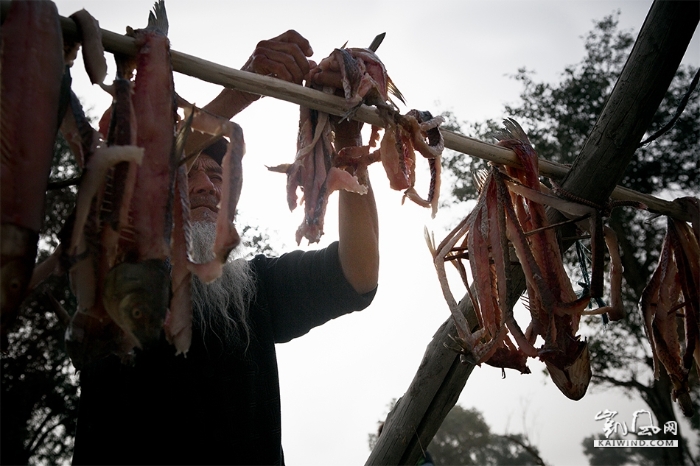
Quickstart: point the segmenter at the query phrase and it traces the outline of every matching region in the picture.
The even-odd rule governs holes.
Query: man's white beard
[[[222,276],[209,284],[205,284],[196,276],[192,275],[192,296],[194,315],[195,320],[199,322],[203,335],[209,327],[222,341],[231,341],[235,339],[249,341],[248,309],[255,293],[255,280],[247,261],[243,259],[233,259],[231,254],[228,261],[224,266]],[[212,248],[216,234],[216,225],[211,222],[193,222],[191,232],[193,258],[197,262],[205,262],[213,258]]]

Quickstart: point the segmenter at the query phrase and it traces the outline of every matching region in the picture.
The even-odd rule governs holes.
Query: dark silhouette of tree
[[[637,305],[644,289],[657,263],[665,226],[663,219],[650,219],[649,213],[620,208],[613,211],[607,223],[617,232],[624,269],[623,298],[628,315],[625,319],[604,325],[600,317],[583,318],[583,332],[588,336],[593,371],[592,390],[615,388],[630,396],[640,396],[653,412],[658,424],[677,420],[671,397],[671,384],[665,370],[661,368],[659,380],[654,379],[651,351]],[[632,32],[618,30],[618,12],[597,22],[585,38],[586,54],[580,63],[566,67],[559,83],[536,82],[531,71],[520,69],[513,77],[524,86],[518,103],[504,106],[504,117],[512,117],[523,126],[540,157],[561,163],[572,163],[592,129],[620,73],[634,41]],[[654,141],[639,148],[628,166],[621,185],[643,193],[676,197],[691,195],[697,196],[700,191],[700,145],[700,100],[696,89],[691,95],[685,110],[670,130]],[[450,152],[445,158],[446,167],[456,178],[452,194],[458,202],[476,198],[471,172],[485,165],[483,161]],[[689,67],[681,66],[646,134],[652,134],[672,119],[680,102],[688,90],[693,74]],[[470,136],[484,139],[501,125],[493,120],[460,124],[455,115],[448,115],[448,125]],[[646,453],[655,454],[658,464],[683,464],[691,458],[682,436],[679,449],[655,448]],[[575,282],[582,282],[581,267],[573,247],[567,253],[568,269]],[[696,379],[692,384],[696,410],[700,390]],[[691,418],[691,427],[698,431],[698,416]],[[586,442],[592,444],[591,437]]]
[[[480,412],[476,408],[465,409],[456,404],[448,414],[431,442],[426,448],[436,465],[545,465],[536,446],[531,445],[527,437],[522,434],[501,435],[493,433]],[[378,434],[369,434],[370,451],[374,446],[381,431]],[[395,400],[390,405],[390,410],[396,402]]]
[[[251,258],[258,254],[262,254],[270,256],[278,255],[279,254],[274,247],[266,228],[246,224],[237,226],[240,230],[241,241],[249,249],[248,254],[248,258]]]
[[[651,466],[658,463],[650,463],[648,458],[645,457],[646,450],[651,450],[653,449],[626,447],[604,448],[594,448],[592,440],[624,440],[618,435],[614,435],[606,439],[603,434],[599,434],[585,439],[582,443],[584,453],[589,459],[589,464],[593,466],[644,466],[648,465]]]
[[[53,299],[69,310],[75,309],[75,301],[70,292],[66,276],[52,276],[36,288],[23,302],[19,319],[9,337],[9,353],[1,355],[0,428],[0,464],[56,464],[68,462],[72,456],[73,439],[77,414],[78,392],[77,376],[65,352],[64,337],[65,323],[60,321],[56,314]],[[76,186],[70,185],[48,191],[45,207],[44,225],[39,246],[38,261],[45,259],[59,243],[57,235],[75,203]],[[57,138],[50,181],[58,182],[77,177],[78,170],[73,157],[62,138]]]
[[[475,409],[464,409],[457,404],[446,417],[442,425],[434,437],[428,448],[437,464],[456,465],[544,465],[537,448],[531,445],[528,440],[523,434],[503,435],[493,434],[479,411]]]

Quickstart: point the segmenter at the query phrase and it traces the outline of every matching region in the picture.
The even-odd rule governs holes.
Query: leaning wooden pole
[[[566,178],[564,187],[573,194],[598,202],[604,201],[619,181],[645,130],[648,126],[666,91],[698,24],[700,13],[697,2],[656,1],[650,10],[627,62],[599,119],[582,152]],[[416,464],[450,409],[454,406],[473,368],[469,366],[460,366],[457,354],[442,347],[456,331],[450,317],[438,330],[428,348],[413,380],[407,391],[388,416],[383,431],[365,466],[407,464]],[[509,300],[516,299],[526,288],[520,266],[512,268],[514,285],[509,294]],[[473,311],[467,307],[470,299],[462,299],[468,319]]]
[[[613,91],[584,146],[562,184],[563,189],[574,191],[580,196],[597,204],[602,204],[609,198],[616,185],[606,184],[604,190],[600,182],[607,178],[614,179],[616,184],[623,176],[625,170],[646,131],[676,72],[696,28],[700,11],[700,1],[663,1],[655,0]]]
[[[174,71],[214,84],[251,93],[268,96],[296,104],[337,115],[344,115],[349,109],[343,98],[277,79],[231,68],[190,55],[172,50],[172,62]],[[511,150],[453,132],[444,130],[443,134],[446,148],[465,154],[500,164],[514,166],[518,165],[515,155]],[[651,212],[667,215],[686,221],[690,221],[690,214],[681,206],[668,201],[620,187],[615,187],[611,195],[613,199],[637,201],[646,204]],[[128,55],[135,55],[137,51],[133,38],[102,29],[103,43],[106,52]],[[539,168],[542,174],[559,181],[568,175],[569,168],[563,165],[540,159]],[[363,106],[355,113],[354,119],[383,128],[384,122],[373,107]],[[61,25],[66,38],[74,39],[78,38],[78,28],[71,18],[60,17]],[[4,20],[10,1],[0,0],[0,20]]]

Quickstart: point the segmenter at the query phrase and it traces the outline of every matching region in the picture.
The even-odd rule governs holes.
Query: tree
[[[70,293],[66,276],[52,276],[37,288],[24,300],[16,327],[9,335],[10,343],[8,353],[1,356],[0,413],[0,464],[57,464],[70,462],[77,415],[78,385],[75,372],[66,354],[63,339],[65,324],[56,316],[54,299],[67,309],[75,309],[75,301]],[[38,261],[44,260],[59,243],[58,235],[65,219],[75,203],[76,187],[63,181],[76,177],[78,168],[63,138],[58,138],[55,147],[51,183],[59,189],[50,189],[46,195],[44,227],[39,244]]]
[[[426,448],[436,465],[545,465],[537,448],[531,445],[526,436],[522,434],[502,435],[492,433],[481,412],[474,408],[467,410],[456,404],[446,417],[430,444]],[[369,434],[369,448],[373,449],[381,430],[378,434]],[[390,409],[395,405],[396,399],[390,405]]]
[[[528,440],[523,434],[503,435],[492,433],[480,412],[476,408],[466,409],[456,405],[447,416],[428,448],[437,464],[492,465],[531,465],[544,464],[537,448],[529,444]]]
[[[532,72],[522,69],[513,76],[524,85],[519,103],[505,106],[504,114],[517,120],[526,130],[540,157],[562,163],[571,163],[578,154],[605,104],[634,41],[632,33],[618,30],[617,13],[596,22],[594,28],[585,38],[586,55],[580,63],[566,68],[559,83],[553,84],[534,81]],[[657,262],[663,231],[661,220],[649,221],[647,213],[616,208],[607,222],[618,234],[624,269],[623,299],[629,315],[624,320],[608,324],[605,330],[599,318],[584,318],[584,331],[589,337],[593,375],[593,389],[616,388],[631,396],[639,396],[647,403],[659,423],[677,420],[670,394],[670,381],[662,368],[659,381],[653,378],[651,352],[645,334],[641,315],[636,311],[636,306]],[[695,90],[684,112],[673,127],[657,140],[638,149],[627,169],[621,185],[648,194],[697,195],[700,189],[697,168],[700,164],[700,101]],[[663,102],[657,111],[647,134],[653,133],[671,119],[693,76],[689,68],[681,66]],[[452,193],[456,200],[465,201],[475,196],[475,188],[471,180],[471,171],[481,166],[483,161],[468,160],[455,153],[446,155],[446,166],[458,178]],[[493,121],[459,124],[453,115],[449,123],[466,128],[464,132],[482,139],[500,125]],[[683,464],[688,453],[682,439],[678,450],[654,449],[664,464]],[[574,281],[581,281],[580,265],[573,249],[567,255],[568,266]],[[693,428],[698,429],[698,415],[690,421]],[[695,382],[693,398],[698,399],[700,392]]]
[[[634,448],[630,447],[608,448],[594,448],[592,440],[605,440],[604,434],[597,434],[597,435],[587,438],[581,443],[584,449],[584,453],[589,459],[589,464],[593,466],[631,466],[635,465],[642,466],[658,464],[650,461],[644,454],[653,449],[647,448]],[[623,440],[619,435],[613,435],[607,440]]]

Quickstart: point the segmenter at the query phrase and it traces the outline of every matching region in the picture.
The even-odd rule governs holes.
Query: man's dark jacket
[[[357,294],[343,276],[338,257],[338,244],[334,243],[326,249],[307,252],[296,251],[277,258],[258,256],[250,262],[256,278],[257,294],[249,313],[250,341],[222,342],[214,332],[206,331],[204,338],[195,321],[192,345],[186,357],[176,356],[174,348],[165,341],[158,347],[138,352],[133,364],[124,364],[116,357],[107,358],[84,368],[80,373],[81,399],[73,462],[77,464],[284,464],[281,442],[280,398],[275,343],[287,342],[334,318],[367,307],[373,299],[374,291],[364,295]]]

